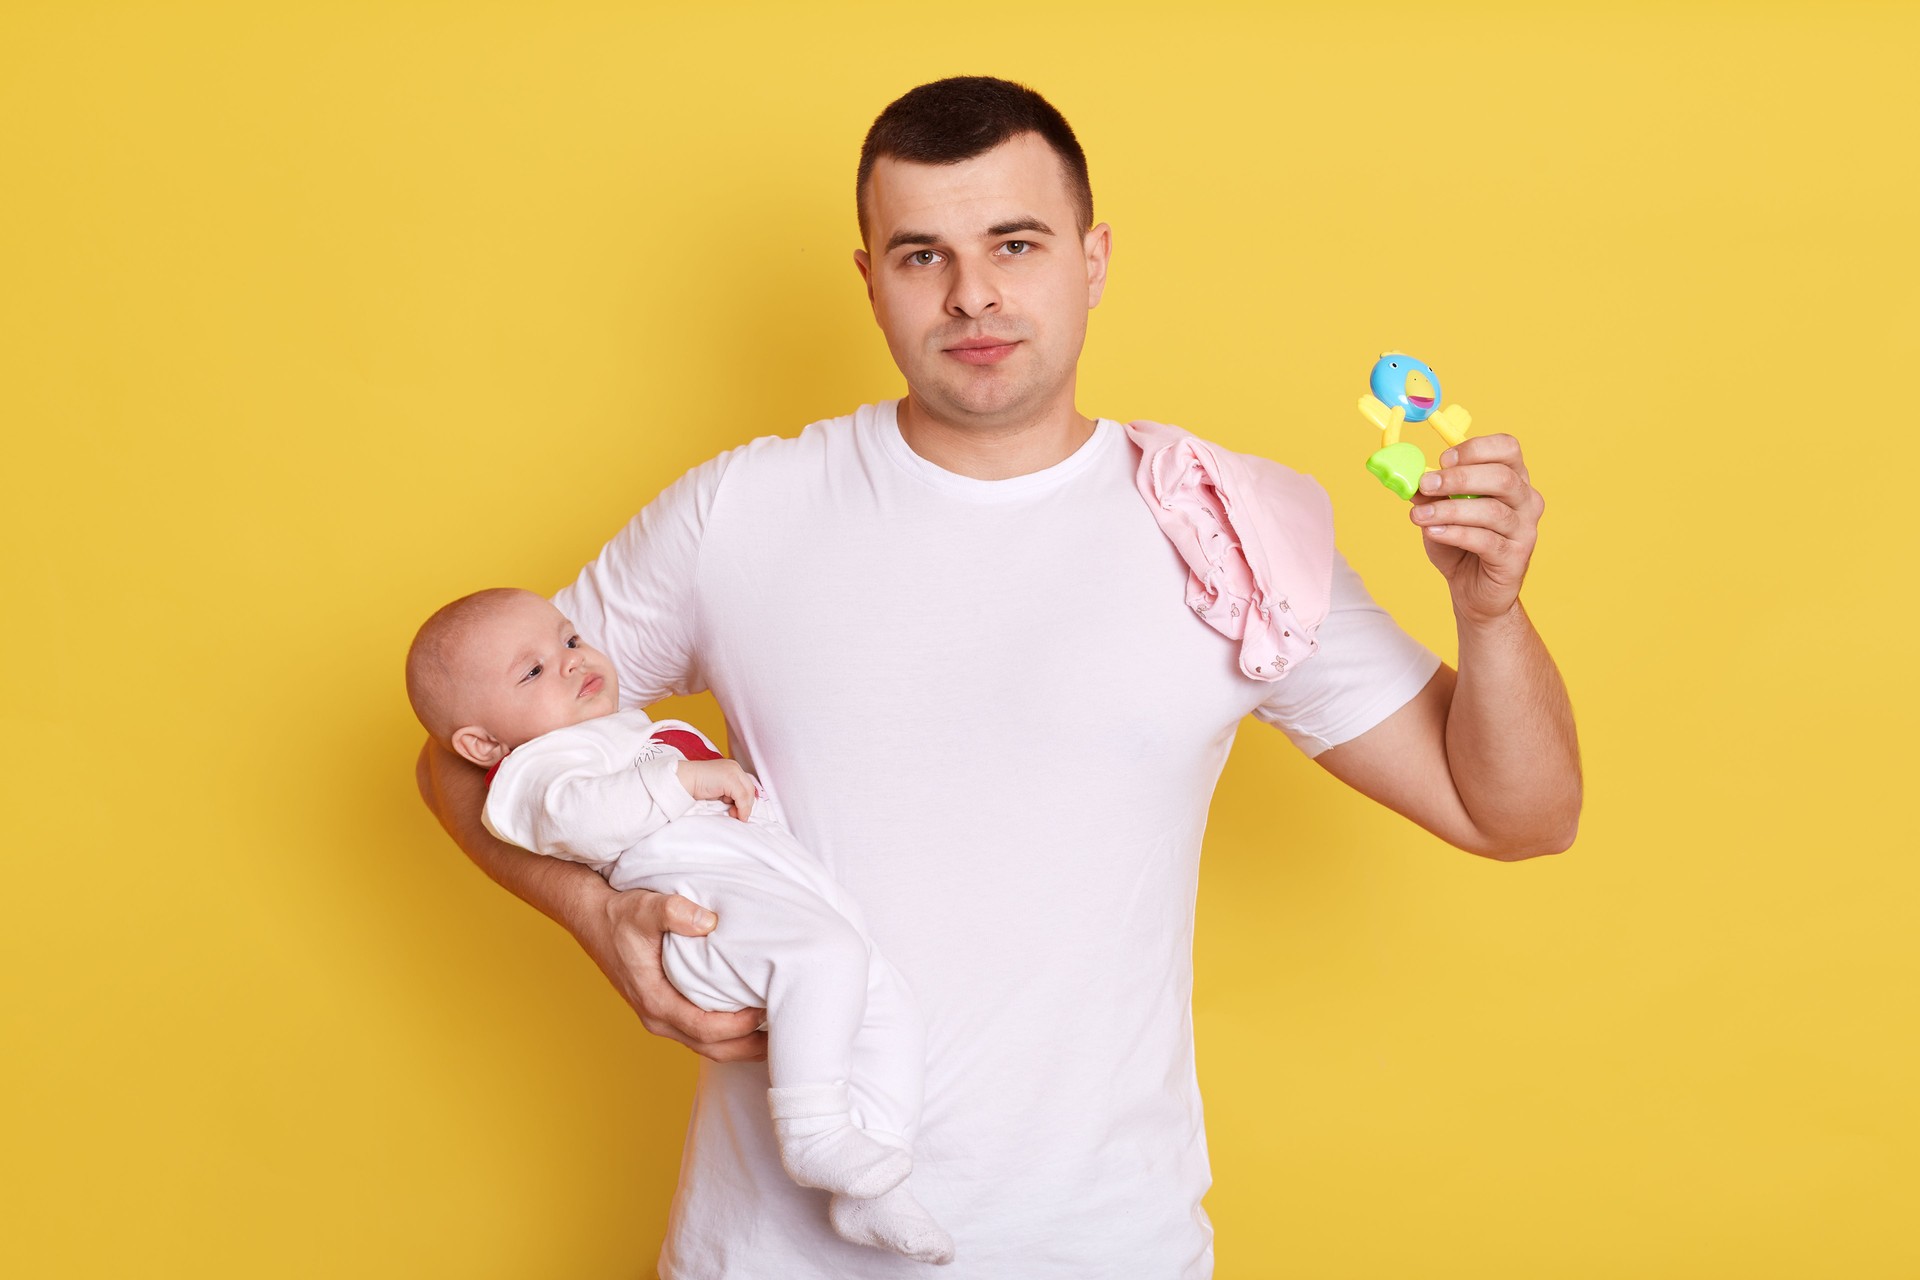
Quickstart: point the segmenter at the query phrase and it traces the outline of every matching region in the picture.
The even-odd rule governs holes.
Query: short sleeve
[[[1319,647],[1315,655],[1275,684],[1271,696],[1252,713],[1261,721],[1278,726],[1309,758],[1362,734],[1390,716],[1422,690],[1440,666],[1440,659],[1406,631],[1372,599],[1361,579],[1336,550],[1328,616],[1316,634]]]
[[[588,642],[611,657],[620,682],[620,703],[623,708],[644,707],[665,697],[702,692],[707,686],[698,662],[699,564],[705,527],[730,454],[724,454],[688,472],[648,503],[552,601]]]

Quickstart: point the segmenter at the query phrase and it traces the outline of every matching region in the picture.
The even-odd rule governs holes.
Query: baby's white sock
[[[856,1199],[836,1194],[829,1203],[830,1222],[837,1234],[851,1243],[889,1250],[923,1262],[943,1265],[952,1262],[955,1253],[952,1238],[902,1184],[876,1198]]]
[[[768,1089],[769,1103],[783,1165],[795,1183],[862,1200],[881,1195],[901,1183],[912,1169],[909,1152],[871,1139],[851,1122],[849,1093],[844,1081],[831,1084]]]

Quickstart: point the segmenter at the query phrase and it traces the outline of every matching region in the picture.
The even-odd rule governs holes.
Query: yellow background
[[[1031,81],[1075,123],[1117,251],[1082,369],[1083,409],[1168,420],[1316,473],[1334,494],[1346,552],[1407,626],[1451,657],[1448,603],[1397,503],[1360,469],[1373,437],[1353,409],[1373,355],[1394,346],[1431,360],[1482,430],[1518,433],[1550,508],[1526,597],[1574,692],[1589,778],[1583,835],[1566,856],[1504,866],[1453,851],[1341,788],[1257,724],[1245,732],[1215,803],[1199,911],[1197,1030],[1214,1157],[1221,1277],[1892,1277],[1918,1275],[1915,1103],[1912,566],[1916,16],[1896,8],[1370,5],[1346,13],[1201,3],[1034,8],[553,4],[135,6],[11,3],[0,24],[0,418],[6,436],[0,776],[7,824],[2,1273],[21,1276],[650,1276],[675,1172],[693,1059],[645,1034],[566,935],[489,884],[439,834],[415,798],[399,658],[415,624],[439,601],[484,583],[558,584],[666,481],[723,448],[900,392],[851,268],[853,167],[863,127],[899,91],[942,74],[988,72]]]

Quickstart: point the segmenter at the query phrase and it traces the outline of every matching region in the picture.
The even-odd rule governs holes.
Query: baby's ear
[[[450,737],[450,743],[455,752],[467,760],[484,768],[488,768],[499,762],[508,752],[508,747],[479,726],[467,726],[455,730]]]

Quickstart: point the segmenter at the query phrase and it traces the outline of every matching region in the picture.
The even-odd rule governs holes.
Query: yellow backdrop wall
[[[1912,783],[1914,539],[1904,436],[1917,363],[1911,7],[1371,5],[1348,12],[1204,3],[1016,8],[588,4],[10,4],[0,16],[0,418],[6,437],[0,770],[7,820],[4,1273],[19,1276],[650,1276],[675,1172],[693,1059],[645,1034],[566,936],[489,884],[442,838],[414,796],[399,656],[432,605],[488,582],[556,585],[665,482],[720,449],[900,392],[853,271],[852,164],[866,122],[899,91],[940,75],[990,71],[1041,87],[1080,130],[1117,252],[1083,367],[1083,409],[1168,420],[1316,473],[1333,493],[1348,556],[1408,627],[1451,656],[1448,603],[1397,503],[1360,470],[1372,437],[1352,408],[1372,356],[1395,346],[1437,363],[1481,430],[1518,433],[1550,507],[1527,598],[1574,691],[1589,773],[1584,833],[1568,855],[1507,866],[1458,854],[1336,785],[1268,730],[1248,726],[1215,803],[1200,904],[1197,1013],[1222,1277],[1887,1277],[1920,1274],[1920,1244],[1894,1217],[1916,1197]]]

